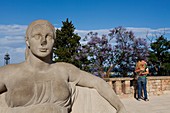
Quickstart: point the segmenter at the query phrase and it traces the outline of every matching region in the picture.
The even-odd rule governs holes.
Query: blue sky
[[[170,27],[170,21],[169,23],[170,16],[169,12],[170,12],[170,0],[0,0],[0,12],[1,16],[0,20],[0,24],[18,24],[27,25],[34,20],[42,18],[48,20],[54,24],[57,24],[57,28],[61,26],[61,22],[67,18],[73,21],[77,29],[102,29],[111,28],[116,26],[135,27],[146,27],[155,28]]]
[[[83,37],[87,33],[90,31],[95,31],[101,33],[101,34],[108,33],[109,29],[111,29],[118,26],[122,26],[135,32],[136,36],[142,37],[146,38],[146,33],[150,33],[150,35],[155,34],[155,33],[160,34],[165,32],[170,37],[170,0],[1,0],[0,3],[0,66],[4,65],[4,61],[3,58],[5,53],[8,52],[11,56],[11,63],[16,63],[20,62],[24,60],[24,56],[25,46],[24,39],[25,31],[28,25],[33,21],[39,19],[45,19],[51,22],[56,28],[60,28],[63,20],[64,21],[68,18],[72,21],[76,29],[76,31],[79,35]],[[169,37],[166,38],[170,39]]]

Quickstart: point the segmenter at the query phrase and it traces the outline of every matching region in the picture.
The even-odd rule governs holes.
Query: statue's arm
[[[85,87],[88,87],[96,89],[98,93],[110,103],[117,111],[117,113],[127,113],[124,107],[124,106],[114,91],[109,84],[104,81],[104,80],[89,73],[82,71],[80,73],[80,79],[78,83],[78,85]]]
[[[0,94],[2,94],[2,93],[7,91],[4,81],[4,74],[3,76],[4,71],[1,67],[0,69]]]
[[[117,111],[117,113],[127,113],[124,106],[109,84],[102,79],[91,74],[84,71],[82,71],[77,68],[70,66],[69,67],[70,71],[69,72],[69,81],[72,82],[76,81],[77,85],[84,87],[87,87],[96,89],[98,93],[112,105]]]
[[[0,82],[0,94],[1,94],[6,91],[6,89],[5,84]]]

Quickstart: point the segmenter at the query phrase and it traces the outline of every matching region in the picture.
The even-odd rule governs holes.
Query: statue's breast
[[[6,101],[8,105],[8,106],[13,107],[21,106],[25,106],[37,104],[46,103],[51,103],[64,102],[68,100],[69,100],[70,96],[70,90],[67,84],[64,80],[60,79],[56,80],[55,79],[51,80],[41,80],[41,79],[37,81],[34,80],[30,81],[31,80],[23,82],[22,80],[21,82],[23,83],[19,85],[19,83],[20,81],[16,82],[16,84],[12,84],[15,86],[13,88],[9,89],[8,90],[6,94]]]
[[[33,83],[29,83],[29,85],[27,81],[27,84],[21,84],[19,85],[21,86],[15,85],[11,88],[9,88],[6,94],[6,98],[5,98],[8,105],[8,106],[13,107],[22,106],[24,105],[33,97],[34,93],[34,85]]]

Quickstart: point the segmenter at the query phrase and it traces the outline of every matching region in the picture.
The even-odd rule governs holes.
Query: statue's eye
[[[51,40],[52,39],[52,35],[47,35],[46,38],[47,40]]]
[[[37,34],[33,36],[36,40],[39,40],[41,37],[41,35]]]

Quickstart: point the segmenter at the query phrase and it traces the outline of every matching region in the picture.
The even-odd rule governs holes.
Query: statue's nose
[[[41,44],[42,46],[47,44],[47,42],[46,37],[43,36],[41,40]]]

